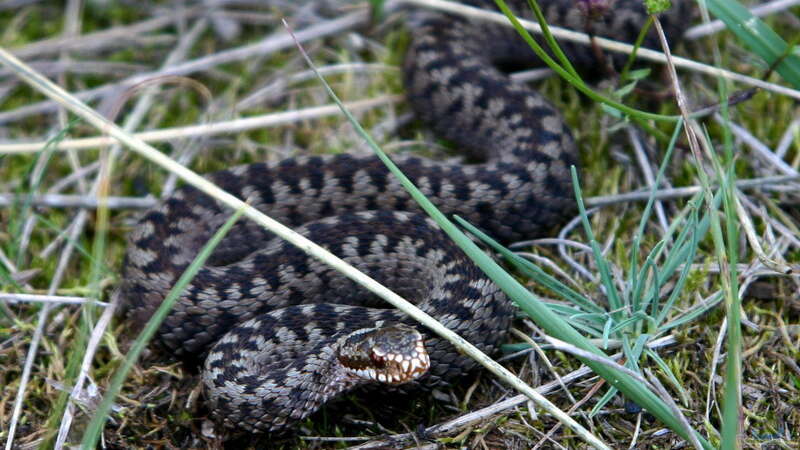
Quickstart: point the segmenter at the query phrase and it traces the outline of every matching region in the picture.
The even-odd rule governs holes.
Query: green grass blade
[[[631,354],[636,357],[631,359],[631,363],[636,366],[638,372],[639,366],[638,362],[643,352],[646,348],[646,344],[650,341],[653,336],[648,334],[642,334],[637,337],[633,348]]]
[[[18,236],[23,233],[22,228],[27,221],[38,215],[33,204],[33,196],[38,192],[47,168],[53,158],[55,150],[59,143],[65,139],[73,128],[77,120],[72,120],[52,138],[48,140],[40,156],[32,161],[26,173],[23,177],[26,182],[19,185],[19,198],[24,199],[21,203],[13,206],[18,209],[11,217],[6,230],[11,236]],[[9,255],[15,261],[15,265],[20,266],[24,265],[22,254],[18,253],[15,245]]]
[[[326,83],[329,94],[342,109],[348,119],[376,154],[399,180],[403,186],[426,213],[428,213],[465,253],[516,303],[545,330],[548,334],[582,349],[603,356],[607,356],[573,328],[499,266],[490,256],[486,254],[439,211],[398,168],[380,148],[343,105]],[[628,397],[645,408],[679,435],[688,439],[685,429],[663,401],[634,378],[600,363],[579,358],[595,372],[621,391]],[[698,433],[694,431],[695,436],[701,441],[706,449],[712,449],[711,445]],[[577,433],[583,427],[570,425]]]
[[[522,25],[503,0],[495,0],[495,2],[519,33],[541,60],[568,82],[593,100],[606,105],[619,111],[623,114],[627,115],[639,120],[652,120],[674,122],[680,121],[680,116],[669,116],[651,113],[633,108],[615,100],[604,96],[596,92],[579,78],[575,77],[566,69],[562,67],[551,57],[544,50],[526,29]]]
[[[567,57],[563,52],[553,36],[548,25],[543,13],[536,0],[528,0],[529,5],[533,11],[536,18],[542,30],[542,34],[545,41],[551,50],[561,62],[561,66],[576,79],[581,80],[580,76]]]
[[[303,56],[332,99],[339,107],[356,131],[419,205],[466,254],[513,300],[523,296],[532,297],[531,293],[498,265],[490,256],[485,253],[435,206],[424,195],[404,173],[400,170],[344,105],[310,60],[300,46]],[[608,448],[605,444],[587,430],[510,372],[490,359],[475,359],[500,378],[522,392],[543,409],[554,415],[557,419],[569,427],[583,439],[598,448]],[[536,308],[550,317],[560,331],[559,335],[567,337],[568,343],[570,334],[584,340],[588,348],[593,348],[592,344],[564,322],[540,301]],[[464,345],[463,350],[468,346]]]
[[[661,249],[666,245],[665,239],[656,244],[653,249],[648,255],[639,272],[636,276],[635,282],[631,292],[631,307],[632,311],[639,311],[646,310],[649,303],[653,298],[652,293],[653,289],[648,289],[652,294],[642,299],[642,293],[647,286],[648,273],[653,273],[653,279],[656,280],[656,267],[655,262]],[[632,260],[636,252],[632,252]],[[637,242],[632,245],[640,245]]]
[[[101,284],[103,277],[111,272],[105,263],[106,246],[109,227],[109,208],[102,202],[96,213],[97,217],[95,223],[96,232],[92,248],[89,284],[90,299],[100,299],[102,295],[102,288]],[[76,333],[76,337],[67,353],[68,361],[64,376],[61,381],[66,386],[73,386],[79,374],[79,370],[86,351],[86,346],[95,323],[97,307],[93,301],[83,303],[81,310],[81,317]],[[45,438],[39,448],[51,448],[70,396],[70,392],[62,391],[51,411],[46,423],[47,433]],[[108,183],[114,163],[107,158],[101,166],[102,177],[97,196],[101,198],[108,196]]]
[[[573,181],[574,190],[583,227],[593,251],[594,258],[599,270],[603,286],[606,288],[606,293],[611,311],[615,320],[621,320],[621,315],[620,311],[623,306],[622,302],[618,293],[617,288],[613,281],[608,263],[601,250],[596,240],[589,222],[584,203],[576,168],[572,165],[570,169]]]
[[[752,51],[765,61],[768,66],[773,69],[796,88],[800,88],[800,56],[792,51],[792,47],[785,42],[781,37],[759,18],[753,15],[749,10],[736,0],[706,0],[706,4],[710,12],[725,23],[728,28]]]
[[[723,292],[720,292],[715,295],[706,303],[697,305],[682,315],[670,321],[659,327],[659,332],[664,333],[673,328],[683,325],[696,319],[717,306],[724,298]]]
[[[621,332],[625,330],[625,328],[639,322],[651,322],[650,316],[641,311],[637,311],[629,317],[615,324],[610,330],[610,334],[613,335]]]
[[[683,121],[681,118],[675,126],[664,157],[659,168],[655,181],[651,187],[650,194],[641,218],[631,246],[629,277],[628,278],[631,294],[629,301],[635,311],[639,309],[637,304],[640,300],[641,289],[644,285],[641,275],[637,274],[637,269],[639,256],[638,255],[642,237],[645,231],[646,225],[651,216],[655,202],[655,193],[664,177],[664,174],[669,163],[678,138],[683,128]],[[668,230],[667,236],[660,242],[665,242],[672,237]],[[646,271],[642,271],[641,274],[646,274]],[[640,34],[640,39],[644,38]]]
[[[571,344],[583,350],[608,358],[604,353],[557,315],[543,302],[537,298],[482,250],[426,198],[383,151],[343,104],[311,62],[307,55],[303,54],[309,65],[323,84],[329,95],[340,108],[353,127],[419,205],[442,229],[498,286],[511,299],[551,336]],[[599,362],[578,357],[585,364],[636,403],[645,408],[680,436],[689,439],[687,430],[666,404],[660,398],[632,376]],[[484,360],[477,360],[507,382],[524,393],[544,409],[556,415],[558,419],[569,426],[584,439],[598,447],[606,446],[573,420],[536,393],[501,366],[495,366]],[[713,448],[696,430],[689,431],[708,449]]]
[[[689,254],[684,260],[682,269],[671,294],[661,308],[656,317],[655,323],[660,325],[665,319],[667,314],[672,308],[682,290],[686,282],[699,245],[698,234],[696,231],[697,223],[697,210],[695,209],[686,227],[691,230],[691,240],[688,244],[688,249]]]
[[[590,411],[589,417],[595,417],[599,412],[603,410],[606,405],[616,396],[619,391],[616,387],[610,387],[597,402]]]
[[[648,14],[647,20],[640,31],[634,44],[633,52],[628,57],[625,65],[620,73],[620,79],[624,81],[630,79],[637,80],[636,75],[631,70],[632,65],[636,59],[636,55],[653,23],[653,16]]]
[[[545,272],[534,263],[517,255],[512,251],[499,243],[477,228],[464,219],[459,216],[454,216],[454,220],[461,226],[487,244],[513,264],[517,270],[524,275],[530,277],[534,281],[553,291],[562,297],[578,305],[588,311],[603,314],[605,311],[595,303],[590,300]]]
[[[710,198],[710,190],[706,188],[714,250],[719,267],[727,319],[725,379],[723,390],[721,422],[721,447],[727,449],[741,448],[740,434],[743,423],[742,398],[742,365],[741,306],[738,283],[739,224],[735,206],[735,185],[736,181],[735,156],[731,131],[729,127],[728,85],[718,77],[717,88],[722,119],[722,155],[709,151],[709,160],[717,177],[724,218],[724,229],[717,213],[719,208],[712,205],[714,199]],[[768,45],[785,44],[759,20],[751,16],[734,0],[728,0],[723,3],[715,0],[710,4],[715,14],[732,14],[729,18],[739,26],[749,28],[748,33],[756,33],[749,38],[744,38],[749,45],[760,44],[771,41]],[[707,149],[715,148],[706,128],[703,128],[702,145]],[[780,60],[770,61],[770,55],[762,55],[771,64],[778,64]],[[703,174],[704,169],[698,160],[698,175]],[[714,52],[716,62],[719,63],[719,52]],[[756,51],[766,51],[763,47]]]
[[[106,421],[114,400],[130,370],[137,361],[139,356],[158,329],[183,291],[202,267],[215,248],[243,213],[240,209],[234,213],[220,228],[204,246],[170,291],[164,300],[145,326],[131,347],[122,365],[115,373],[102,401],[95,412],[83,436],[81,447],[85,449],[95,448]]]
[[[667,363],[653,350],[645,348],[644,353],[656,363],[670,382],[680,394],[684,406],[688,406],[690,401],[688,393],[679,381]]]

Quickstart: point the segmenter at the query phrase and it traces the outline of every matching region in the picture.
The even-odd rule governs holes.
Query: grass
[[[736,282],[746,294],[742,307],[741,363],[727,366],[740,372],[741,388],[726,390],[724,396],[741,395],[744,409],[743,447],[794,446],[799,438],[790,431],[798,428],[798,313],[794,281],[765,273],[749,274],[749,268],[760,263],[752,252],[735,248],[738,219],[733,208],[730,186],[735,179],[770,174],[770,166],[750,164],[745,157],[731,158],[736,147],[725,128],[706,121],[709,139],[726,144],[727,155],[719,162],[697,153],[703,171],[691,162],[682,137],[671,160],[645,151],[651,167],[662,165],[665,179],[676,185],[696,184],[698,174],[710,173],[706,194],[722,181],[720,201],[697,199],[604,207],[584,219],[595,240],[594,251],[567,250],[567,259],[550,244],[536,243],[521,247],[549,274],[547,279],[514,253],[506,253],[521,283],[554,306],[556,312],[577,324],[602,347],[621,343],[628,368],[650,370],[666,387],[691,424],[713,443],[738,438],[723,423],[716,374],[725,374],[719,330],[727,314],[719,307],[704,313],[705,304],[725,292],[729,323],[736,322]],[[45,314],[38,304],[1,304],[0,317],[0,422],[9,423],[27,349],[41,324],[41,348],[31,368],[22,418],[15,433],[15,445],[49,447],[60,422],[59,393],[69,391],[86,354],[90,356],[90,378],[104,392],[133,340],[123,319],[112,322],[93,352],[85,348],[102,310],[57,305]],[[74,237],[43,253],[77,216],[73,209],[32,209],[23,195],[18,207],[0,209],[0,246],[9,263],[0,264],[0,291],[83,296],[109,300],[134,211],[98,208]],[[116,400],[105,437],[111,445],[139,447],[166,443],[180,447],[218,445],[218,439],[203,433],[205,411],[197,389],[197,377],[190,368],[168,363],[156,351],[134,367]],[[338,410],[330,409],[303,424],[301,435],[367,438],[386,427],[395,434],[446,421],[451,416],[488,405],[505,393],[485,372],[432,398],[414,397],[381,401],[387,406],[378,411],[362,398],[353,396]],[[142,124],[143,129],[193,123],[200,117],[212,123],[230,117],[230,105],[284,74],[307,69],[294,51],[264,56],[263,62],[231,62],[212,73],[194,75],[214,96],[207,100],[179,83],[158,93]],[[336,117],[282,127],[159,144],[162,151],[199,151],[191,166],[201,172],[240,163],[281,157],[308,146],[310,152],[348,151],[362,142],[349,125]],[[613,132],[603,131],[621,121],[599,105],[581,97],[563,81],[553,78],[541,82],[541,90],[561,106],[582,147],[581,196],[625,192],[650,185],[637,176],[638,168],[617,149],[629,146],[622,126]],[[547,397],[566,411],[578,397],[587,402],[580,410],[593,415],[579,420],[612,448],[625,447],[633,440],[647,449],[672,446],[676,436],[656,433],[661,425],[645,415],[622,411],[623,400],[589,377],[570,384],[571,396],[558,392]],[[81,167],[97,161],[107,152],[83,151],[72,156],[56,151],[42,155],[0,155],[2,192],[41,193]],[[485,417],[464,431],[440,437],[449,446],[530,446],[557,422],[548,413],[532,418],[524,409]],[[790,122],[764,119],[798,112],[789,98],[762,93],[730,110],[731,117],[769,146],[777,146]],[[772,257],[792,262],[798,251],[779,226],[795,226],[780,217],[793,211],[785,203],[787,193],[747,192],[746,199],[769,213],[766,219],[755,216],[758,236]],[[306,43],[317,65],[359,62],[398,62],[406,39],[396,30],[387,47],[369,45],[353,49],[343,31],[326,44]],[[107,177],[99,177],[115,196],[159,192],[169,176],[124,151]],[[345,101],[399,92],[398,73],[389,70],[370,72],[369,83],[355,83],[350,74],[327,77]],[[54,7],[31,6],[27,20],[10,21],[5,28],[12,44],[21,45],[54,35],[54,17],[61,17]],[[330,102],[318,82],[312,80],[288,87],[284,96],[264,101],[253,111],[263,113]],[[51,124],[42,115],[4,125],[10,137],[40,140],[51,129],[68,130],[71,137],[97,134],[83,123]],[[209,29],[200,35],[189,59],[260,38],[264,31],[244,20],[242,34],[226,45]],[[372,135],[394,122],[404,108],[393,103],[359,113],[359,121]],[[558,294],[604,306],[601,285],[609,292],[618,288],[620,304],[596,316],[578,315]],[[693,99],[710,105],[722,94],[711,79],[681,75],[681,82]],[[68,442],[77,443],[100,398],[88,390],[79,403]],[[519,356],[505,364],[532,387],[553,374]],[[581,366],[567,346],[552,351],[539,339],[556,372],[563,375]],[[679,115],[672,102],[651,101],[639,91],[625,97],[624,102],[663,115]],[[673,333],[679,344],[658,352],[645,350],[635,336]],[[724,67],[741,54],[735,40],[722,36],[715,44]],[[290,437],[272,444],[285,447],[342,446],[346,443]],[[73,92],[109,81],[110,77],[67,76],[68,87]],[[726,213],[710,235],[692,232],[696,223],[719,220],[703,208]],[[120,6],[111,16],[133,21],[149,18],[153,11],[130,11]],[[552,437],[568,449],[580,445],[576,433],[564,428]],[[29,103],[29,89],[16,88],[1,108]],[[413,124],[395,132],[402,139],[419,142],[424,129]],[[136,52],[111,50],[102,57],[139,62]],[[636,311],[655,307],[665,301],[654,325]],[[796,163],[800,138],[796,132],[785,160]],[[564,234],[569,241],[592,242],[577,227]],[[516,324],[525,334],[543,335],[528,321]],[[166,54],[171,49],[156,44],[142,58]],[[660,208],[673,232],[666,235],[655,213]],[[736,69],[759,76],[759,67],[737,63]],[[682,266],[684,247],[694,253],[694,264]],[[674,125],[648,124],[669,137]],[[792,27],[777,18],[766,21],[777,30]],[[676,324],[676,320],[693,312],[701,316]],[[72,192],[85,193],[89,186],[71,185]],[[85,29],[109,27],[99,20]],[[39,270],[33,277],[24,277],[26,268]],[[259,16],[248,16],[250,21],[267,20]],[[687,50],[702,56],[701,48]],[[94,172],[83,183],[91,185]]]

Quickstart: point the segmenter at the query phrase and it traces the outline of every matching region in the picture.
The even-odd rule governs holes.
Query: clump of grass
[[[663,235],[655,226],[640,227],[652,217],[652,201],[641,210],[630,204],[623,215],[605,208],[584,219],[596,240],[615,239],[611,251],[584,258],[586,266],[606,265],[606,277],[598,283],[566,283],[537,269],[517,254],[498,248],[519,275],[536,280],[535,291],[550,296],[559,293],[576,302],[548,304],[549,309],[572,323],[598,346],[627,339],[623,348],[628,368],[656,366],[658,376],[677,392],[686,416],[716,443],[725,424],[730,440],[732,420],[719,421],[715,407],[714,378],[720,352],[716,333],[726,316],[716,311],[700,315],[711,306],[706,301],[723,302],[718,272],[726,261],[730,270],[724,276],[737,276],[732,252],[729,226],[738,224],[730,197],[736,177],[731,176],[731,159],[726,155],[719,161],[702,158],[703,165],[662,162],[661,172],[678,182],[692,182],[700,172],[710,172],[707,188],[724,195],[698,195],[679,209],[666,205],[670,226]],[[729,365],[748,374],[742,383],[746,427],[738,436],[754,447],[768,441],[793,446],[791,431],[800,425],[797,377],[797,310],[791,299],[797,289],[788,278],[774,278],[766,282],[769,303],[743,302],[742,311],[751,331],[744,331],[737,346],[745,349],[740,362]],[[164,439],[176,446],[200,446],[202,408],[190,377],[176,366],[135,367],[116,404],[129,408],[121,414],[112,413],[119,433],[117,444],[141,446]],[[35,359],[21,426],[16,431],[15,444],[30,444],[43,435],[36,430],[58,431],[56,425],[44,426],[45,419],[62,417],[52,411],[59,393],[45,382],[45,377],[65,382],[68,390],[89,327],[101,312],[87,309],[83,319],[72,309],[58,308],[42,337],[46,351]],[[607,122],[622,124],[629,118],[619,112],[611,122],[598,105],[582,103],[574,91],[552,79],[545,82],[546,90],[573,106],[564,112],[594,156],[584,158],[583,184],[592,193],[602,186],[623,192],[636,186],[624,161],[608,162],[607,150],[614,137],[592,124]],[[38,220],[27,250],[17,248],[17,234],[4,226],[23,219],[22,209],[0,209],[0,242],[19,267],[40,269],[39,278],[19,280],[19,274],[0,263],[0,292],[39,292],[57,277],[57,258],[29,257],[61,232],[73,212],[27,207]],[[78,235],[79,259],[67,269],[65,287],[55,287],[57,294],[104,298],[113,272],[95,265],[101,255],[109,268],[118,267],[122,253],[125,215],[111,215],[107,244],[98,240],[91,229]],[[2,394],[0,421],[7,424],[14,398],[20,387],[20,366],[34,331],[40,308],[0,304],[0,375]],[[243,147],[248,151],[202,154],[194,167],[219,167],[252,160],[276,157],[268,152],[281,146],[281,139],[293,140],[294,132],[280,136],[264,131],[216,141],[219,148]],[[483,440],[499,447],[514,440],[522,447],[539,437],[527,424],[532,419],[522,414],[509,414],[444,442],[449,445],[476,445]],[[749,114],[738,119],[767,142],[778,142],[785,128],[770,118],[789,117],[795,110],[788,99],[760,94],[742,106]],[[91,375],[102,389],[124,358],[117,339],[124,325],[112,326],[92,361]],[[316,145],[345,129],[332,120],[314,126],[299,124],[300,141]],[[30,156],[0,156],[0,173],[3,180],[25,180],[27,168],[36,160]],[[670,331],[682,342],[669,357],[642,350],[640,341]],[[621,415],[597,428],[615,429],[601,437],[616,448],[629,445],[628,416]],[[350,429],[321,421],[305,423],[310,433],[337,437],[364,429],[360,426]],[[135,191],[131,180],[142,164],[135,160],[112,175],[123,193]],[[418,406],[409,421],[437,422],[449,413],[441,408]],[[74,168],[57,152],[42,183],[52,183],[56,174],[69,174]],[[596,421],[615,406],[610,389],[593,399]],[[34,91],[20,90],[4,104],[8,109],[40,97]],[[55,27],[24,28],[20,43],[51,35]],[[29,119],[11,133],[44,135],[42,122]],[[699,229],[721,211],[724,216],[714,238]],[[478,387],[477,403],[490,402],[496,389],[487,381]],[[765,198],[750,197],[778,217],[786,206]],[[673,124],[638,122],[666,135],[678,133]],[[397,90],[396,76],[390,74],[371,88]],[[720,125],[709,125],[706,146],[728,131]],[[614,101],[632,101],[636,94],[624,86],[616,91]],[[640,436],[640,445],[670,445],[656,435]],[[775,231],[770,221],[755,222],[760,235],[768,237]],[[725,289],[724,298],[729,313],[737,310],[733,290]],[[568,370],[578,363],[572,358],[559,356],[556,365]],[[91,401],[75,412],[80,419],[96,411]],[[281,443],[285,448],[320,445],[291,439]],[[190,101],[173,108],[195,108],[194,117],[201,117],[202,106]],[[169,108],[162,108],[147,126],[158,127]],[[616,288],[616,309],[600,301]],[[159,189],[163,176],[151,177],[145,190]],[[581,445],[565,432],[559,439],[565,446]],[[291,56],[282,55],[269,61],[280,65],[291,64]],[[247,66],[230,65],[230,72],[254,73]],[[737,178],[751,173],[740,158]],[[625,79],[641,86],[643,72]],[[118,52],[119,59],[136,58],[136,52]],[[81,155],[83,162],[94,161],[99,152]],[[366,117],[372,125],[384,118],[380,113]],[[19,199],[35,190],[21,187]],[[552,424],[545,415],[534,424]],[[65,359],[58,353],[60,348],[70,348]],[[346,89],[353,85],[345,80],[336,87]],[[797,154],[796,144],[790,150],[787,161]],[[572,273],[572,268],[561,263],[562,273]],[[1,430],[0,438],[11,442],[6,430]],[[313,103],[320,100],[318,93],[307,96]],[[727,137],[726,152],[735,148]],[[692,261],[696,263],[680,265],[681,258]],[[338,145],[345,150],[349,137]],[[166,99],[175,98],[175,92],[167,92]],[[323,53],[316,58],[336,59]],[[710,399],[703,414],[705,395]],[[675,113],[664,106],[659,112]],[[217,44],[208,38],[209,48]],[[553,402],[567,402],[556,396]],[[791,258],[791,249],[782,251]]]

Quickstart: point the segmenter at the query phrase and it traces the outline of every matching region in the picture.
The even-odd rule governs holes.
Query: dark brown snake
[[[476,365],[447,343],[320,262],[251,223],[239,221],[191,283],[159,330],[160,341],[179,357],[207,355],[202,376],[213,416],[229,427],[259,431],[282,431],[317,410],[326,401],[366,384],[415,382],[429,386],[458,378]],[[532,50],[509,28],[426,11],[414,27],[403,71],[408,98],[415,112],[441,136],[483,163],[469,165],[434,161],[414,156],[395,156],[398,165],[445,214],[459,214],[503,242],[541,236],[573,211],[569,166],[577,163],[577,147],[559,112],[539,94],[525,85],[511,83],[503,68],[537,65]],[[216,184],[316,242],[406,298],[487,353],[493,353],[504,340],[513,309],[504,295],[417,207],[376,156],[342,155],[294,158],[271,164],[252,164],[208,175]],[[201,247],[232,212],[190,186],[182,188],[143,216],[131,234],[124,271],[124,290],[132,319],[141,323],[148,319]],[[645,17],[639,0],[613,1],[605,16],[587,20],[586,6],[598,1],[539,0],[550,23],[628,41],[636,37]],[[662,19],[668,34],[678,38],[686,19],[687,0],[679,3]],[[565,44],[566,53],[577,67],[596,64],[591,49]],[[656,49],[658,43],[651,35],[644,45]],[[520,15],[529,8],[516,5]]]

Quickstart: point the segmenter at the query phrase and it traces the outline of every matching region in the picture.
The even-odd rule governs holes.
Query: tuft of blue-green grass
[[[504,270],[431,203],[388,157],[344,106],[322,77],[318,76],[331,97],[340,107],[357,132],[397,178],[422,209],[432,217],[442,229],[496,284],[540,326],[549,334],[560,340],[567,342],[582,350],[607,358],[607,355],[533,294],[517,281],[514,276]],[[698,440],[705,449],[712,449],[711,445],[695,430],[687,429],[666,403],[635,378],[622,371],[596,361],[577,357],[612,386],[620,390],[629,398],[644,407],[679,435],[688,440]],[[644,116],[661,118],[670,117],[645,113]],[[574,79],[568,71],[558,66],[561,72]],[[621,105],[622,109],[635,111],[625,105]],[[681,118],[675,117],[674,121],[679,122]]]

